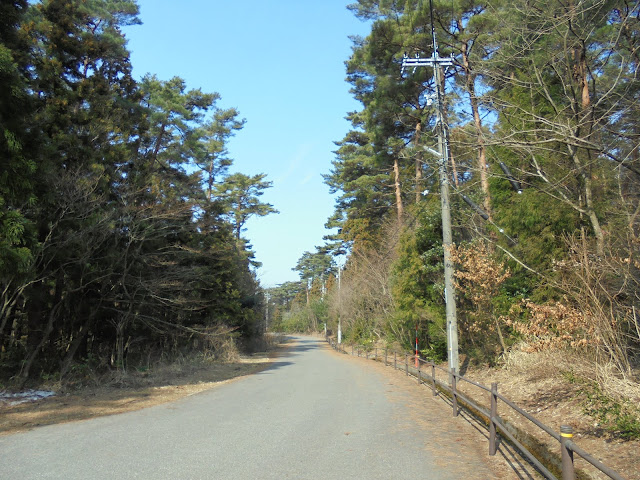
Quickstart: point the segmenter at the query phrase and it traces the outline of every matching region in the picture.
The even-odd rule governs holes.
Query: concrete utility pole
[[[269,316],[269,306],[270,296],[269,292],[265,292],[266,305],[265,320],[265,329],[264,327],[265,334],[268,330]]]
[[[405,54],[402,64],[402,73],[408,67],[416,68],[422,66],[428,66],[433,67],[436,87],[438,142],[438,151],[424,145],[424,149],[438,158],[442,219],[444,258],[444,269],[448,356],[449,367],[459,373],[457,320],[455,299],[454,272],[450,249],[452,245],[452,234],[449,191],[449,178],[447,166],[449,155],[447,126],[444,117],[443,67],[454,65],[451,58],[440,57],[433,20],[433,12],[432,1],[430,0],[433,55],[428,58],[410,58]]]
[[[340,314],[341,302],[340,304],[341,295],[340,290],[341,292],[341,274],[342,268],[340,265],[338,268],[338,301],[339,305],[338,310],[338,333],[337,340],[338,344],[342,344],[342,339],[341,318]]]

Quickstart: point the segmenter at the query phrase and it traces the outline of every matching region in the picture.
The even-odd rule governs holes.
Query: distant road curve
[[[410,388],[405,377],[366,362],[335,353],[321,340],[307,337],[294,337],[290,348],[276,359],[271,367],[259,373],[171,403],[133,412],[79,422],[38,428],[29,432],[0,437],[0,479],[26,479],[347,479],[468,479],[517,478],[497,459],[489,460],[486,454],[487,445],[481,435],[461,419],[451,419],[443,403],[429,398],[427,389]]]

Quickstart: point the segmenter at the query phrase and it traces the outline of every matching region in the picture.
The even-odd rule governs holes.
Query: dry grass
[[[504,357],[504,369],[508,372],[524,375],[534,380],[538,377],[560,379],[565,372],[570,372],[575,376],[595,383],[609,396],[617,400],[627,400],[636,405],[640,405],[640,383],[630,378],[621,378],[615,365],[595,360],[571,350],[546,350],[530,353],[524,348],[516,348],[508,352]],[[640,370],[634,377],[640,379]]]
[[[616,369],[607,370],[597,366],[597,362],[579,355],[574,352],[552,350],[530,353],[520,350],[513,350],[505,355],[503,367],[488,370],[484,368],[470,368],[464,376],[487,386],[494,382],[498,382],[498,391],[533,416],[556,431],[560,430],[560,425],[571,425],[574,430],[576,444],[628,479],[640,480],[640,458],[636,453],[640,448],[640,440],[625,440],[610,432],[593,416],[585,408],[584,382],[595,382],[606,395],[619,399],[625,398],[637,405],[640,392],[640,385],[629,380],[622,380],[611,373]],[[545,434],[536,426],[503,404],[499,404],[499,416],[538,441],[550,452],[559,453],[557,442]],[[488,406],[489,400],[486,393],[464,382],[459,382],[460,389],[480,403]],[[597,472],[586,462],[576,457],[576,466],[587,474],[588,478],[609,478],[603,474]],[[579,377],[580,382],[570,380]]]

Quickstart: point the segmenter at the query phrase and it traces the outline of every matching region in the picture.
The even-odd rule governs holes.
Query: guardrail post
[[[491,383],[490,403],[491,407],[490,414],[490,427],[489,450],[489,455],[494,456],[497,450],[496,443],[496,423],[494,419],[497,418],[497,383]]]
[[[352,350],[351,354],[353,357],[354,353],[354,347],[352,344]]]
[[[562,467],[562,480],[574,480],[575,478],[573,459],[573,453],[568,444],[571,440],[573,436],[573,431],[572,426],[562,425],[560,429],[561,445]]]
[[[432,386],[433,396],[436,396],[437,394],[436,381],[435,364],[431,363],[431,370]]]
[[[388,363],[388,361],[387,363],[388,357],[388,348],[385,348],[385,352],[384,363],[386,367]]]
[[[408,377],[408,357],[406,353],[405,354],[405,372]]]
[[[453,412],[453,416],[455,417],[459,416],[458,415],[457,394],[456,389],[457,380],[456,375],[456,369],[452,367],[451,372],[451,380],[452,396]]]

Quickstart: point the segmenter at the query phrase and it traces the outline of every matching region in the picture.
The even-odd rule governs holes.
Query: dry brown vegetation
[[[460,266],[455,272],[457,290],[467,295],[473,305],[473,310],[468,312],[466,316],[462,316],[463,323],[461,327],[467,330],[471,341],[474,345],[478,343],[489,347],[494,343],[487,337],[496,335],[503,353],[507,350],[499,317],[494,313],[493,300],[499,292],[501,286],[510,276],[510,271],[504,264],[495,259],[495,249],[483,241],[463,247],[454,245],[451,249],[451,259]]]
[[[385,328],[395,328],[387,321],[395,308],[391,287],[392,267],[396,254],[396,248],[400,235],[400,229],[394,220],[385,225],[379,235],[379,246],[365,251],[359,250],[353,252],[343,273],[340,284],[340,289],[334,288],[329,297],[329,313],[333,318],[341,317],[343,324],[343,329],[352,331],[354,337],[371,337],[378,339],[383,338]]]
[[[640,458],[637,454],[640,448],[640,440],[626,440],[618,434],[611,432],[600,414],[611,405],[597,404],[600,399],[595,396],[595,385],[602,385],[608,396],[617,399],[624,408],[632,409],[640,403],[640,387],[637,382],[622,379],[599,369],[594,362],[585,362],[584,357],[568,350],[545,350],[533,352],[516,349],[507,354],[503,366],[491,369],[472,367],[465,372],[466,377],[488,386],[493,382],[498,382],[498,391],[545,424],[559,432],[561,425],[571,425],[574,430],[574,441],[583,449],[628,479],[640,480]],[[539,442],[552,454],[557,454],[559,450],[558,443],[537,427],[504,404],[500,404],[498,414],[502,418]],[[460,390],[485,405],[489,404],[488,394],[464,382],[459,382]],[[590,478],[609,478],[596,470],[576,455],[576,468],[584,471]]]

